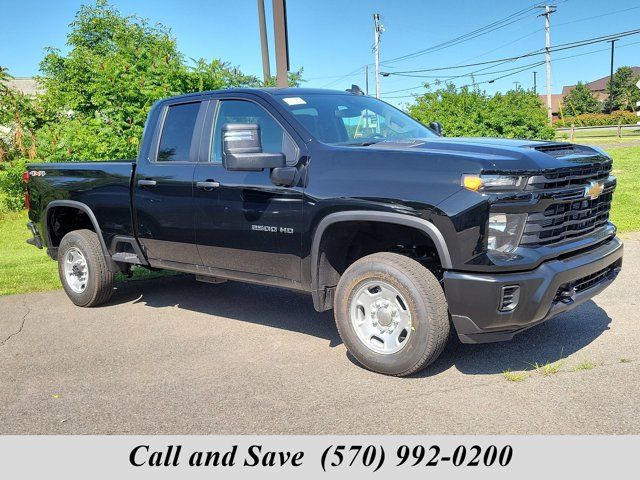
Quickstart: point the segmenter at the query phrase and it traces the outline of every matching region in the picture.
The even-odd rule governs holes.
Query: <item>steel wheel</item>
[[[66,253],[64,260],[64,273],[67,284],[72,291],[76,293],[80,293],[84,292],[87,286],[89,271],[87,262],[81,251],[75,247],[71,247]]]
[[[349,311],[352,325],[358,337],[363,344],[376,353],[387,355],[399,352],[408,342],[412,329],[412,319],[407,302],[396,288],[386,282],[375,280],[368,280],[359,287],[351,298]]]

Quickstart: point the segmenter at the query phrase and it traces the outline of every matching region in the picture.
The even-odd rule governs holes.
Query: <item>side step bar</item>
[[[111,251],[116,251],[124,245],[128,245],[133,252],[129,251],[123,251],[115,253],[111,257],[113,261],[138,265],[148,265],[148,263],[136,240],[132,237],[124,236],[115,236],[111,244]]]
[[[119,252],[111,256],[113,261],[127,263],[141,265],[143,264],[135,253]]]

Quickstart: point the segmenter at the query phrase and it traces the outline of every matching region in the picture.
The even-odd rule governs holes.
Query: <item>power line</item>
[[[500,73],[510,72],[516,70],[520,70],[525,67],[532,68],[544,64],[544,60],[536,62],[507,69],[493,71],[481,73],[471,72],[470,73],[452,76],[431,76],[427,78],[435,78],[442,81],[449,80],[471,76],[479,76],[492,75]],[[406,88],[385,92],[383,94],[397,93],[399,92],[412,90],[423,87],[424,83],[415,87]]]
[[[511,19],[515,16],[526,14],[531,10],[535,9],[537,5],[530,6],[532,7],[525,8],[506,17],[471,32],[459,36],[445,42],[428,48],[435,48],[463,37],[468,36],[468,41],[476,37],[471,36],[482,30],[495,26],[501,22]],[[604,17],[639,9],[640,6],[637,6],[577,19],[557,24],[556,26],[561,26]],[[436,69],[425,69],[409,71],[395,72],[386,72],[390,74],[400,76],[413,76],[406,73],[443,70],[457,68],[461,68],[486,64],[482,62],[471,64],[464,64],[447,67],[443,67]],[[333,85],[343,79],[354,76],[366,67],[362,66],[358,70],[342,75],[327,76],[315,77],[308,79],[309,81],[327,79],[338,79],[338,81],[327,84],[327,86]],[[484,53],[471,58],[467,60],[478,58],[512,44],[522,39],[537,33],[539,29],[515,40],[502,45]],[[488,62],[489,63],[497,63],[503,60],[506,62],[522,58],[519,56]],[[393,62],[405,56],[397,57],[381,62],[382,64]],[[418,78],[441,78],[438,76],[415,76]],[[567,0],[556,2],[556,4],[566,3]],[[542,53],[530,52],[530,55]]]
[[[439,71],[478,66],[514,61],[533,56],[542,55],[546,53],[546,49],[535,50],[524,54],[487,61],[467,64],[463,64],[441,67],[409,70],[394,72],[383,72],[387,75],[397,75],[411,73],[415,73]],[[621,38],[640,33],[640,29],[611,34],[558,45],[551,47],[551,52],[560,51],[569,49],[607,41],[617,38]]]
[[[464,85],[458,88],[470,87],[468,86],[487,84],[495,82],[497,80],[520,73],[535,68],[540,65],[545,63],[544,60],[522,68],[522,70],[486,81],[473,84]],[[605,51],[610,51],[609,47],[606,48],[594,50],[587,52],[556,58],[555,62],[561,61],[574,58],[593,54]],[[391,96],[385,96],[385,99],[407,98],[414,97],[418,94],[407,94],[409,95]],[[630,43],[618,46],[618,49],[640,44],[640,41]],[[494,74],[498,72],[490,72]]]
[[[341,76],[335,80],[328,83],[322,86],[321,88],[327,88],[336,84],[343,80],[356,75],[360,73],[364,70],[366,66],[364,65],[352,71],[345,75]]]
[[[446,41],[421,50],[382,61],[381,64],[386,64],[393,63],[417,57],[429,53],[441,50],[470,40],[487,34],[498,29],[505,27],[523,19],[533,15],[526,15],[537,7],[533,5],[520,10],[506,17],[467,33]]]
[[[479,55],[465,59],[464,61],[474,60],[490,53],[492,53],[505,47],[511,45],[540,32],[544,30],[544,29],[539,28],[527,34],[517,38],[507,43],[501,45],[491,50],[485,52]]]
[[[624,9],[593,16],[581,18],[557,24],[556,26],[562,26],[571,24],[590,20],[604,17],[637,9],[640,9],[640,5],[635,7],[632,7]]]
[[[504,75],[488,80],[481,82],[477,82],[470,84],[464,85],[458,88],[464,88],[473,87],[485,84],[489,84],[493,83],[498,80],[512,76],[518,74],[536,67],[541,65],[546,62],[542,61],[533,66],[528,66],[520,69],[514,72]],[[385,99],[389,99],[406,98],[411,97],[417,94],[411,94],[413,95],[391,96],[385,96]]]

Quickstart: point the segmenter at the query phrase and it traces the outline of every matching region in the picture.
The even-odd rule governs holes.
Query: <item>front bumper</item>
[[[560,313],[574,308],[599,293],[612,283],[621,268],[623,252],[623,244],[616,236],[593,250],[545,262],[535,269],[525,272],[494,274],[483,274],[448,271],[444,273],[444,287],[452,319],[460,340],[464,343],[482,343],[509,340],[515,335]],[[520,287],[520,296],[517,306],[511,311],[499,311],[502,288],[516,285]],[[573,285],[579,285],[581,289],[573,292]]]

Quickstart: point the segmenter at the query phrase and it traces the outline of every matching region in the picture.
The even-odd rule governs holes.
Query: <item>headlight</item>
[[[475,191],[487,192],[490,191],[500,192],[507,191],[522,190],[527,182],[527,176],[511,175],[463,175],[462,180],[462,186],[470,190]]]
[[[492,213],[489,215],[488,232],[488,238],[487,247],[489,251],[505,253],[511,253],[518,247],[524,228],[528,214],[518,214]]]

